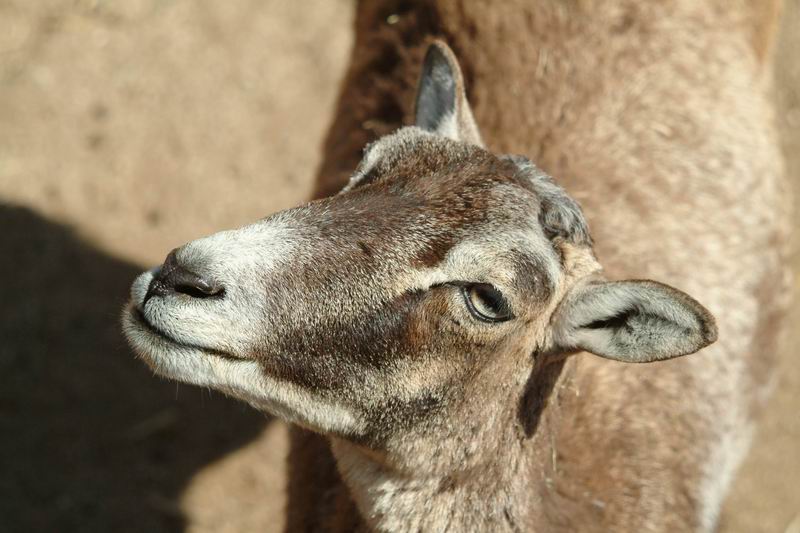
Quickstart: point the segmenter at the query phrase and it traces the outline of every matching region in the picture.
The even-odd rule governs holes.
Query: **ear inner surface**
[[[415,105],[415,122],[418,127],[448,138],[482,146],[483,143],[466,97],[462,73],[455,55],[443,41],[435,41],[429,48],[424,59]]]
[[[710,313],[697,302],[681,291],[653,281],[625,281],[619,282],[592,283],[577,289],[577,294],[571,295],[559,311],[557,330],[558,342],[562,347],[585,350],[600,356],[624,362],[648,362],[676,357],[693,353],[715,341],[717,334],[715,322]]]
[[[455,136],[457,132],[455,117],[456,109],[456,74],[452,71],[450,63],[440,47],[436,45],[432,45],[426,54],[419,84],[416,103],[416,125],[428,131],[444,133],[449,133],[448,137]]]

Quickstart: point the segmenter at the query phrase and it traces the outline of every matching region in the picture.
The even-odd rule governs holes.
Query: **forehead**
[[[488,272],[500,262],[517,266],[546,263],[548,272],[553,270],[554,253],[538,222],[539,198],[519,174],[519,169],[512,161],[498,157],[479,147],[446,139],[409,126],[368,146],[362,161],[345,191],[317,206],[325,210],[324,220],[317,222],[321,235],[337,249],[358,250],[362,266],[371,263],[382,270],[401,266],[415,270],[448,267],[452,270],[466,269],[471,272]]]
[[[516,171],[514,165],[477,146],[451,140],[414,127],[406,127],[367,146],[363,158],[346,191],[370,184],[392,181],[395,188],[404,188],[418,192],[457,192],[455,187],[468,188],[515,182]]]
[[[363,159],[341,197],[352,194],[351,200],[373,205],[375,214],[387,215],[392,211],[405,215],[408,209],[423,212],[426,218],[417,220],[421,227],[435,227],[440,232],[449,228],[463,229],[483,225],[526,223],[536,219],[539,208],[538,198],[519,176],[518,168],[511,161],[496,156],[480,147],[450,140],[414,127],[407,127],[368,146]]]

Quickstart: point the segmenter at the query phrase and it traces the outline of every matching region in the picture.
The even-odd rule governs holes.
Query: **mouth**
[[[131,305],[128,312],[131,319],[140,329],[145,331],[152,336],[177,347],[184,348],[197,351],[231,361],[239,362],[246,360],[233,355],[227,352],[217,349],[191,343],[183,342],[176,339],[169,334],[161,330],[149,322],[142,311],[138,306]]]

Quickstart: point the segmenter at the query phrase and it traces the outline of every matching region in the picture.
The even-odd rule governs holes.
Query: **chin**
[[[123,309],[122,324],[124,335],[138,357],[142,360],[156,373],[162,376],[179,381],[204,386],[210,386],[215,368],[214,358],[223,358],[209,352],[205,352],[198,347],[180,344],[160,333],[147,322],[139,309],[137,304],[132,301]]]
[[[319,397],[295,384],[273,378],[265,374],[262,365],[253,359],[239,358],[217,351],[177,342],[155,328],[148,322],[139,309],[139,305],[134,297],[123,310],[122,325],[125,336],[136,354],[158,375],[181,382],[215,389],[235,398],[245,401],[258,410],[314,431],[340,435],[351,435],[359,433],[362,425],[350,410]]]

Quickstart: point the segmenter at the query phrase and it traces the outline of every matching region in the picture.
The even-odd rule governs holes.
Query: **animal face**
[[[426,59],[417,102],[417,123],[369,145],[349,185],[339,195],[276,214],[254,224],[194,241],[172,252],[162,267],[145,273],[135,280],[123,318],[125,334],[139,356],[158,373],[178,380],[217,388],[274,414],[317,431],[376,444],[434,417],[449,417],[467,402],[499,403],[521,394],[535,358],[584,350],[615,359],[642,362],[694,352],[715,339],[713,320],[699,304],[681,292],[653,282],[604,282],[593,255],[587,226],[579,207],[552,180],[522,158],[495,155],[483,148],[464,95],[460,72],[450,49],[435,43]]]

